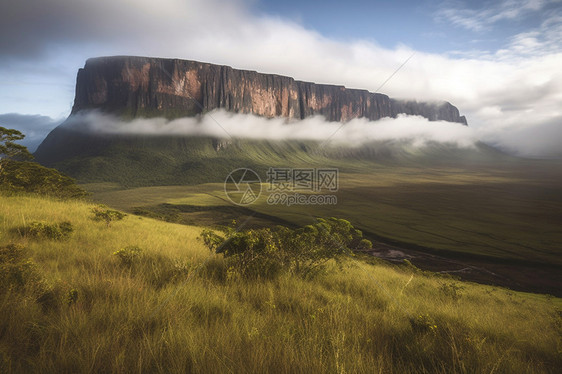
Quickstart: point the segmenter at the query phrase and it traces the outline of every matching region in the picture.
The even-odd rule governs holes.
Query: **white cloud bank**
[[[72,129],[96,133],[150,135],[158,136],[169,135],[204,136],[219,138],[236,138],[260,140],[308,140],[317,141],[324,145],[330,144],[357,147],[377,141],[399,141],[419,148],[435,142],[463,148],[473,147],[479,139],[475,130],[457,123],[442,121],[429,121],[424,117],[403,115],[396,118],[386,118],[376,121],[370,121],[364,118],[354,119],[344,124],[337,122],[327,122],[323,116],[315,116],[302,120],[288,120],[280,118],[269,119],[249,114],[236,114],[221,110],[216,110],[203,116],[183,118],[172,120],[161,118],[146,119],[142,118],[126,121],[121,120],[114,116],[93,111],[71,117],[64,125]]]
[[[385,118],[375,121],[370,121],[364,118],[354,119],[344,124],[337,122],[327,122],[323,116],[315,116],[300,120],[289,120],[282,118],[269,119],[249,114],[235,114],[221,109],[210,112],[206,115],[168,120],[164,118],[140,118],[129,121],[122,120],[112,115],[92,111],[70,117],[63,125],[75,130],[110,134],[145,135],[160,136],[164,135],[203,136],[218,138],[236,138],[260,140],[304,140],[317,141],[324,145],[341,145],[355,147],[379,141],[396,141],[419,148],[435,143],[462,148],[473,148],[479,142],[498,147],[512,154],[525,157],[541,157],[562,158],[562,133],[557,122],[543,124],[538,132],[533,129],[522,127],[507,131],[490,131],[484,128],[474,128],[455,123],[443,121],[432,121],[420,116],[399,115],[398,118]]]
[[[396,98],[413,98],[421,101],[448,100],[467,116],[470,127],[485,139],[490,139],[523,153],[529,148],[527,143],[532,142],[536,152],[541,153],[540,139],[546,139],[545,147],[552,147],[552,139],[560,139],[562,131],[562,12],[558,9],[550,10],[539,28],[514,36],[504,48],[493,53],[473,51],[469,54],[442,55],[426,53],[401,46],[389,49],[365,40],[340,41],[327,38],[292,21],[253,14],[245,1],[197,0],[163,0],[156,2],[149,0],[100,0],[96,2],[63,0],[46,0],[32,4],[28,1],[9,2],[0,16],[0,46],[3,52],[0,62],[0,76],[26,74],[17,62],[34,60],[51,67],[68,70],[67,80],[73,81],[77,69],[87,57],[118,54],[142,55],[183,58],[230,65],[234,67],[292,76],[297,79],[323,83],[342,84],[348,87],[375,90],[415,51],[415,56],[380,91]],[[509,20],[521,16],[519,9],[537,10],[547,1],[510,1],[502,9],[501,20]],[[460,15],[478,20],[484,19],[480,13]]]
[[[202,116],[169,120],[162,118],[141,118],[130,121],[123,121],[111,115],[94,112],[73,116],[64,124],[71,128],[94,132],[120,134],[208,136],[218,138],[236,138],[278,140],[312,140],[323,142],[341,143],[352,146],[357,146],[377,140],[406,140],[421,144],[431,141],[454,144],[463,147],[471,147],[475,142],[474,130],[460,124],[443,121],[431,121],[419,116],[400,116],[396,118],[384,118],[377,121],[370,121],[364,118],[355,119],[343,124],[339,122],[327,122],[323,116],[315,116],[302,120],[288,120],[281,118],[269,119],[249,114],[236,114],[221,110],[216,110]]]

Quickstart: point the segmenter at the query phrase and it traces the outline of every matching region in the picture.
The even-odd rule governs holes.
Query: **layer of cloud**
[[[36,149],[50,131],[61,123],[63,121],[54,119],[47,116],[37,115],[23,115],[15,113],[0,114],[0,126],[7,128],[16,129],[24,134],[25,138],[21,141],[19,143],[26,146],[32,153]]]
[[[216,110],[202,116],[183,118],[172,120],[161,118],[140,118],[129,121],[124,121],[112,115],[94,111],[72,116],[63,125],[73,130],[110,134],[144,135],[153,136],[173,135],[180,136],[204,136],[222,139],[235,138],[261,140],[301,140],[316,141],[324,145],[341,145],[349,147],[357,147],[374,142],[389,141],[405,144],[418,148],[427,146],[435,143],[462,148],[473,148],[480,142],[497,147],[511,154],[525,157],[562,158],[562,134],[561,117],[532,128],[521,126],[516,128],[508,127],[491,131],[485,128],[476,129],[456,123],[441,121],[430,121],[423,117],[402,115],[397,118],[385,118],[375,121],[370,121],[364,118],[354,119],[344,124],[337,122],[327,122],[323,116],[315,116],[302,120],[289,120],[281,118],[269,119],[249,114],[236,114],[222,110]]]
[[[344,85],[374,91],[414,52],[415,56],[383,87],[382,92],[394,97],[421,100],[448,100],[458,107],[467,117],[471,127],[485,134],[507,134],[524,130],[539,137],[549,128],[561,127],[562,89],[562,56],[560,36],[562,21],[560,11],[551,7],[541,27],[514,36],[504,49],[488,53],[475,51],[460,58],[415,51],[402,45],[390,50],[369,41],[359,40],[343,42],[327,38],[292,21],[252,14],[247,1],[195,0],[162,0],[156,3],[151,0],[97,1],[44,0],[40,2],[20,1],[5,5],[0,16],[0,46],[3,52],[0,58],[0,80],[28,73],[29,65],[20,62],[38,61],[51,69],[68,71],[68,82],[74,81],[76,71],[86,58],[98,55],[126,54],[184,58],[230,65],[235,67],[287,75],[303,80]],[[496,22],[520,17],[524,12],[544,10],[551,1],[510,1],[502,2],[490,17],[494,22],[481,25],[489,28]],[[72,91],[64,103],[70,109]],[[486,15],[474,13],[473,18],[483,20]],[[467,20],[472,15],[463,13]]]
[[[398,141],[407,143],[416,147],[422,147],[435,142],[458,147],[473,147],[478,138],[475,130],[457,123],[442,121],[429,121],[424,117],[403,115],[396,118],[386,118],[376,121],[369,121],[364,118],[354,119],[344,124],[326,121],[323,116],[316,116],[301,120],[288,120],[280,118],[269,119],[248,114],[235,114],[222,110],[217,110],[202,116],[167,120],[163,118],[145,119],[141,118],[130,121],[123,121],[111,115],[94,112],[73,116],[63,125],[71,129],[96,133],[148,135],[160,136],[165,135],[204,136],[218,138],[236,138],[262,140],[310,140],[320,142],[325,145],[332,144],[354,147],[361,146],[376,141]]]

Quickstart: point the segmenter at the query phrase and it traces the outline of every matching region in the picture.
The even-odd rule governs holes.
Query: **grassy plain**
[[[302,225],[311,223],[315,217],[335,216],[347,219],[377,241],[450,258],[477,261],[479,266],[490,264],[506,279],[503,285],[512,280],[515,288],[520,283],[521,288],[559,294],[562,284],[559,273],[562,262],[562,194],[562,166],[559,161],[535,160],[519,160],[515,162],[430,166],[419,163],[415,166],[371,164],[368,173],[363,165],[357,172],[340,172],[336,205],[269,205],[266,200],[269,195],[267,183],[263,183],[261,196],[255,203],[244,208],[235,207],[226,197],[222,182],[183,186],[159,186],[124,189],[114,184],[88,184],[83,187],[92,191],[94,199],[130,212],[139,208],[159,213],[154,216],[182,223],[202,225],[227,224],[233,219],[244,220],[252,214],[258,215],[253,222],[257,225],[285,224]]]

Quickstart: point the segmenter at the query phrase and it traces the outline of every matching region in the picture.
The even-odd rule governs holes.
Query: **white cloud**
[[[354,147],[377,141],[401,141],[420,147],[432,142],[436,142],[461,147],[473,147],[477,139],[475,130],[457,123],[442,121],[430,121],[420,116],[400,116],[396,118],[386,118],[376,121],[369,121],[364,118],[354,119],[343,125],[338,122],[327,122],[323,116],[310,117],[306,119],[289,121],[282,118],[269,119],[249,114],[235,114],[220,109],[200,117],[192,117],[169,120],[163,118],[139,119],[124,121],[110,115],[97,112],[90,112],[70,118],[65,124],[69,128],[82,131],[117,134],[170,135],[181,135],[204,136],[219,138],[234,138],[276,140],[310,140],[333,144],[339,144]]]
[[[438,20],[446,21],[452,24],[472,31],[484,31],[497,22],[507,20],[513,20],[527,15],[531,12],[536,12],[541,10],[550,3],[558,2],[556,0],[505,0],[497,2],[487,2],[483,8],[479,9],[472,9],[457,1],[446,1],[441,5],[441,10],[437,12],[436,16]]]
[[[317,141],[324,145],[342,145],[350,147],[357,147],[376,142],[388,142],[422,148],[436,143],[462,148],[474,148],[477,143],[481,142],[496,146],[513,154],[529,157],[562,157],[562,116],[531,128],[524,126],[491,129],[487,128],[474,129],[457,123],[441,121],[429,121],[423,117],[402,115],[397,118],[386,118],[376,121],[369,121],[363,118],[351,120],[344,125],[338,122],[328,122],[320,115],[301,120],[288,120],[281,118],[268,119],[248,114],[236,114],[221,110],[216,110],[202,116],[169,120],[162,118],[141,118],[130,121],[124,121],[111,115],[94,111],[81,114],[70,118],[63,126],[79,131],[115,134],[137,134],[158,136],[173,135],[203,136],[226,139],[235,138],[262,140],[300,140]],[[488,115],[498,115],[496,112]]]

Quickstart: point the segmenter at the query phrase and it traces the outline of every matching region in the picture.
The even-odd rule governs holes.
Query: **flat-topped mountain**
[[[432,120],[442,120],[467,124],[465,117],[460,115],[456,107],[447,102],[428,103],[390,99],[387,95],[339,86],[297,81],[290,77],[235,69],[230,67],[186,60],[125,56],[90,58],[78,73],[73,114],[83,110],[98,109],[105,112],[132,117],[162,117],[173,118],[196,115],[220,108],[237,113],[247,113],[267,117],[281,117],[301,119],[314,115],[322,115],[329,121],[345,121],[360,117],[375,120],[385,117],[395,117],[399,114],[419,115]]]
[[[94,115],[95,127],[81,126],[89,120],[79,116],[93,110],[122,118],[123,127],[131,119],[145,117],[162,117],[170,119],[197,116],[218,109],[238,113],[246,113],[267,118],[278,117],[299,120],[315,115],[322,115],[329,121],[343,122],[360,117],[375,120],[385,117],[395,117],[401,113],[422,116],[432,121],[443,120],[467,125],[465,117],[459,115],[458,109],[449,103],[426,103],[391,99],[387,95],[337,86],[297,81],[289,77],[234,69],[230,67],[176,59],[119,56],[89,59],[78,73],[74,105],[69,120],[54,129],[36,150],[35,158],[44,165],[56,168],[84,182],[117,182],[126,186],[198,183],[221,180],[232,170],[241,167],[250,167],[256,170],[276,165],[286,166],[289,157],[295,157],[294,162],[322,166],[330,165],[353,166],[359,160],[400,159],[401,151],[388,151],[385,146],[377,147],[323,149],[319,142],[281,141],[249,141],[245,139],[218,139],[187,134],[172,135],[165,132],[150,135],[131,132],[115,133],[103,131],[107,117]],[[470,157],[456,154],[445,158]]]

